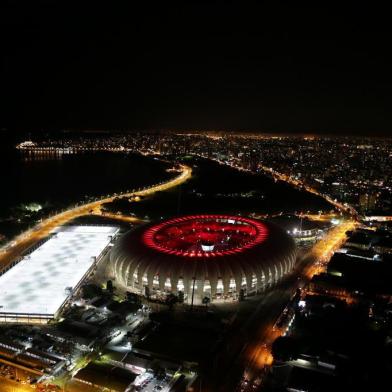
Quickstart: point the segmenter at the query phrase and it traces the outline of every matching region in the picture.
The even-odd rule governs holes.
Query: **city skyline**
[[[391,140],[373,138],[230,135],[224,134],[139,132],[135,133],[63,132],[48,134],[30,133],[30,138],[14,144],[0,156],[6,170],[0,226],[0,364],[0,383],[27,391],[36,383],[46,392],[61,388],[70,392],[96,392],[105,387],[114,392],[190,391],[192,387],[207,392],[241,392],[289,390],[298,386],[328,391],[343,384],[347,389],[384,382],[388,361],[389,315],[392,243],[391,168]],[[371,368],[360,360],[363,352],[377,359]],[[278,372],[283,366],[288,373]]]
[[[390,13],[373,3],[210,0],[116,3],[7,0],[0,3],[0,94],[0,165],[2,172],[0,223],[0,392],[313,392],[386,390],[392,365],[392,273],[392,63],[390,59]]]

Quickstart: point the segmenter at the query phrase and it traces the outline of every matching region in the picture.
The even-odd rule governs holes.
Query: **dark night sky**
[[[131,129],[144,128],[254,130],[273,132],[380,134],[389,135],[392,128],[391,95],[391,64],[388,58],[391,45],[388,32],[388,14],[386,10],[361,8],[358,3],[340,2],[346,4],[344,9],[329,2],[292,3],[290,7],[274,2],[194,1],[154,3],[145,0],[142,7],[114,8],[109,0],[103,7],[94,2],[82,9],[71,2],[32,2],[34,6],[18,1],[2,2],[0,11],[1,35],[1,93],[3,102],[1,106],[0,127],[12,129],[38,129],[87,128]]]

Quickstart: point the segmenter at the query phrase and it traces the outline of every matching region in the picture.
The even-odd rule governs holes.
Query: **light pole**
[[[194,298],[195,284],[196,279],[197,278],[193,277],[192,293],[191,300],[191,311],[193,311]]]

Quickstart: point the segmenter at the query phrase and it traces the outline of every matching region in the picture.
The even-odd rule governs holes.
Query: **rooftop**
[[[236,253],[241,251],[242,249],[251,247],[264,241],[268,235],[268,228],[261,222],[237,216],[215,215],[195,215],[181,217],[168,220],[153,226],[146,231],[143,238],[145,244],[150,247],[161,252],[180,256],[197,256],[201,257],[211,255],[215,256]]]
[[[76,376],[76,379],[86,383],[99,386],[111,390],[115,390],[121,392],[126,391],[129,385],[133,382],[136,377],[136,374],[121,368],[115,367],[111,365],[102,363],[94,362],[95,363],[90,362],[87,366],[79,371]]]
[[[68,288],[75,288],[90,268],[94,264],[95,258],[99,256],[111,241],[111,236],[117,232],[117,227],[99,226],[69,226],[59,230],[47,241],[31,253],[23,258],[20,262],[0,277],[0,314],[6,313],[26,315],[39,315],[52,317],[62,305],[69,295]]]

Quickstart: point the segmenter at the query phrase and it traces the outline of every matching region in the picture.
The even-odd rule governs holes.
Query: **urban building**
[[[248,295],[258,292],[263,292],[266,288],[274,285],[293,269],[296,259],[296,246],[291,237],[283,230],[273,224],[237,216],[215,215],[197,215],[179,217],[137,228],[127,233],[117,242],[110,255],[109,275],[113,277],[117,283],[128,290],[149,296],[157,294],[173,293],[178,294],[182,292],[187,303],[202,301],[206,297],[213,301],[230,298],[239,298],[242,293]]]

